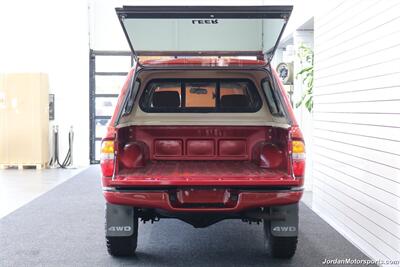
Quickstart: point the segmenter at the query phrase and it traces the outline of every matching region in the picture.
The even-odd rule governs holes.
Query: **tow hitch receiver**
[[[237,193],[232,192],[227,189],[215,189],[217,188],[209,189],[197,189],[192,188],[188,189],[180,189],[170,194],[170,198],[171,204],[175,207],[182,207],[180,208],[189,207],[221,207],[227,208],[236,206],[237,200]]]

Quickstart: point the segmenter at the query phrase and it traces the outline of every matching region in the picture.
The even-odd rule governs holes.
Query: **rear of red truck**
[[[106,199],[106,231],[107,247],[110,254],[116,256],[134,255],[137,246],[138,220],[154,222],[166,218],[177,218],[196,227],[206,227],[225,219],[239,219],[245,222],[263,223],[266,247],[273,257],[288,258],[293,256],[297,247],[298,224],[298,203],[301,198],[305,164],[305,150],[303,138],[282,85],[269,63],[276,48],[292,8],[288,6],[236,7],[142,7],[118,7],[117,13],[133,53],[138,57],[120,94],[117,106],[101,148],[101,161],[103,192]],[[173,56],[176,58],[160,60],[140,60],[140,56]],[[243,56],[259,59],[238,59]]]

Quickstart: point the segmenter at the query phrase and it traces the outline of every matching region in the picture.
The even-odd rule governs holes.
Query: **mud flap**
[[[285,214],[285,220],[277,221],[270,221],[271,233],[273,236],[282,237],[293,237],[298,236],[298,224],[299,220],[298,211],[298,203],[294,204],[282,206],[271,207],[271,215],[282,213]]]
[[[115,237],[132,236],[134,231],[134,208],[129,206],[117,205],[106,203],[106,222],[105,227],[107,237]]]

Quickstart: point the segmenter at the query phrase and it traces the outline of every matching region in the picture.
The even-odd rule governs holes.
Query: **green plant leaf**
[[[313,108],[313,98],[311,95],[305,103],[305,105],[309,112],[311,112]]]
[[[311,72],[309,71],[313,69],[313,66],[309,66],[309,67],[304,68],[297,73],[297,75],[301,75],[306,72]]]
[[[306,88],[300,99],[296,104],[296,108],[300,107],[303,103],[309,112],[312,112],[313,106],[313,95],[314,73],[314,65],[313,67],[314,59],[314,53],[312,49],[303,44],[301,44],[298,49],[298,53],[297,54],[303,67],[296,75],[296,79],[302,78],[302,83]]]
[[[306,96],[306,94],[303,94],[300,100],[300,101],[297,102],[295,106],[297,107],[295,108],[299,108],[303,102]]]

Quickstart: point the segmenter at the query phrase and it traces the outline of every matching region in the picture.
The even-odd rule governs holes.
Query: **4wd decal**
[[[276,226],[274,227],[273,227],[272,231],[277,232],[294,232],[298,229],[294,226]]]
[[[106,236],[112,237],[113,236],[117,237],[120,236],[131,236],[134,232],[134,212],[132,207],[107,203],[106,206],[106,224],[105,228],[106,232]]]
[[[192,20],[192,24],[218,24],[218,19],[195,19],[197,20]]]
[[[293,204],[281,206],[278,206],[271,209],[272,214],[276,214],[280,213],[285,214],[285,220],[275,220],[271,221],[270,227],[271,235],[279,237],[292,237],[298,235],[298,204],[297,203]]]
[[[111,226],[106,230],[110,231],[115,232],[113,231],[122,232],[128,232],[132,230],[132,227],[130,226]]]

